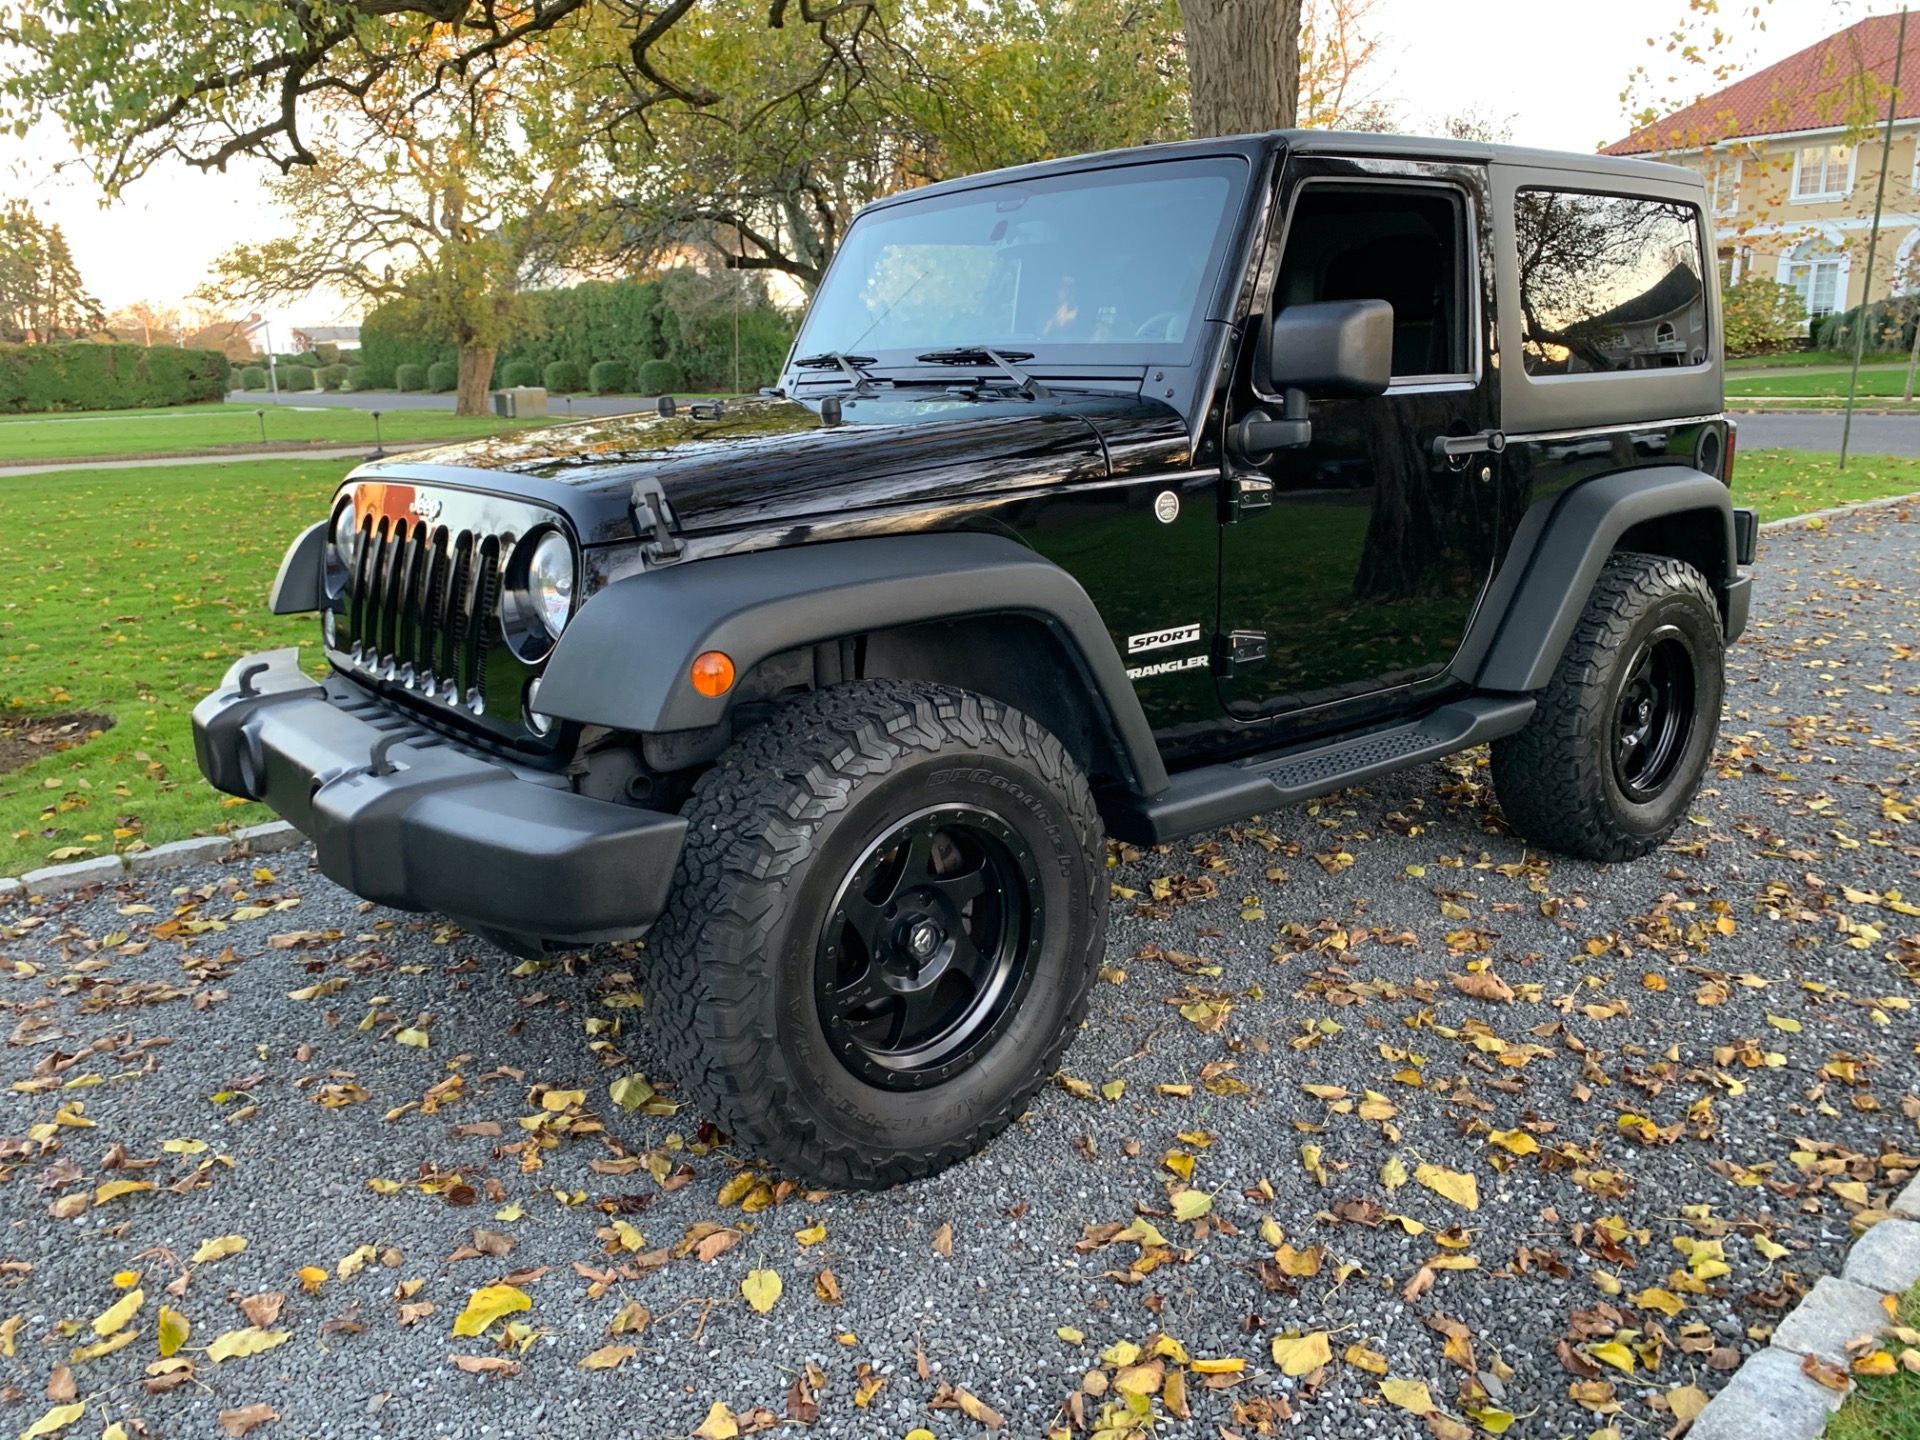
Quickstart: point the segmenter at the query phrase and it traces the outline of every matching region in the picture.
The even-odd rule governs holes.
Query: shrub
[[[349,367],[339,363],[333,363],[322,367],[316,374],[321,388],[327,391],[339,391],[345,387],[349,374]]]
[[[240,388],[244,390],[265,390],[269,388],[269,378],[267,370],[261,366],[251,365],[239,370]]]
[[[424,365],[412,363],[403,363],[396,366],[394,372],[396,388],[402,392],[418,392],[424,390],[427,384],[427,373]]]
[[[288,392],[300,392],[313,390],[315,386],[315,372],[312,367],[301,364],[281,366],[278,373],[278,382],[280,390]]]
[[[313,369],[317,371],[325,363],[317,351],[309,350],[291,358],[293,363]]]
[[[1795,336],[1807,318],[1798,291],[1777,281],[1756,276],[1745,279],[1722,292],[1726,350],[1729,355],[1761,354],[1782,348]]]
[[[427,367],[427,388],[434,393],[445,393],[454,390],[458,381],[458,366],[453,362],[440,360]]]
[[[363,391],[371,388],[368,382],[368,372],[366,367],[362,365],[348,365],[344,388],[349,391]]]
[[[501,387],[505,388],[538,386],[541,378],[538,367],[529,361],[510,361],[500,367],[498,382]]]
[[[543,371],[544,386],[548,391],[558,393],[569,393],[581,391],[585,388],[580,366],[569,360],[559,360],[548,364]]]
[[[608,360],[595,363],[589,373],[589,387],[596,395],[608,395],[623,392],[629,389],[631,378],[628,365],[622,360]]]
[[[22,412],[150,407],[224,399],[231,368],[224,354],[216,350],[187,350],[169,346],[146,347],[126,344],[56,343],[39,345],[0,345],[0,411]]]
[[[686,389],[684,375],[679,365],[672,360],[652,359],[643,363],[639,368],[637,383],[638,392],[644,395],[666,395]]]
[[[340,349],[336,342],[321,342],[314,345],[314,352],[323,367],[330,366],[341,363]]]
[[[1811,326],[1811,337],[1816,348],[1851,354],[1855,339],[1855,328],[1864,319],[1866,328],[1865,347],[1866,352],[1904,352],[1912,347],[1916,320],[1920,318],[1920,297],[1908,294],[1889,297],[1826,316]]]

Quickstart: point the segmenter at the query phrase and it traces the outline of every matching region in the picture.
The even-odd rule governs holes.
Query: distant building
[[[1759,274],[1797,289],[1812,319],[1857,305],[1866,291],[1866,253],[1879,174],[1899,21],[1893,14],[1867,18],[1765,69],[1760,70],[1606,148],[1605,154],[1657,157],[1701,171],[1709,189],[1722,285]],[[1908,26],[1872,295],[1920,291],[1920,18]]]
[[[291,330],[291,343],[294,353],[305,353],[313,350],[321,343],[331,343],[344,348],[357,348],[360,343],[360,326],[321,326],[297,327]]]

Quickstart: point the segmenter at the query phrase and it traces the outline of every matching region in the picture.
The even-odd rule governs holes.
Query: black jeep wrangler
[[[1450,142],[1304,131],[1182,144],[1042,164],[921,189],[864,210],[818,289],[778,387],[755,396],[517,434],[361,465],[287,554],[271,596],[276,613],[318,611],[328,676],[310,679],[293,649],[243,659],[194,714],[199,764],[219,790],[265,801],[312,838],[324,873],[383,905],[443,912],[514,951],[646,935],[652,1014],[675,1079],[740,1143],[813,1182],[875,1187],[933,1172],[985,1144],[1056,1068],[1082,1017],[1103,946],[1109,887],[1103,838],[1165,842],[1486,741],[1504,814],[1529,841],[1599,862],[1657,848],[1681,819],[1708,760],[1723,699],[1723,651],[1746,623],[1755,517],[1729,503],[1733,432],[1722,413],[1720,314],[1699,178],[1679,167]]]

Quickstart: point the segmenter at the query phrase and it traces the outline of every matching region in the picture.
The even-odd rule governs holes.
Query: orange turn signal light
[[[726,654],[716,651],[707,651],[698,656],[690,666],[690,678],[694,688],[701,694],[710,698],[721,696],[732,687],[736,676],[734,662]]]

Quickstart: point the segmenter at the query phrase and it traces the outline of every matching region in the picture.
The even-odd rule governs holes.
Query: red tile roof
[[[1628,155],[1702,147],[1722,140],[1843,126],[1866,119],[1884,119],[1899,22],[1897,14],[1868,18],[1690,105],[1605,148],[1605,154]],[[1898,117],[1920,117],[1920,15],[1908,22]]]

